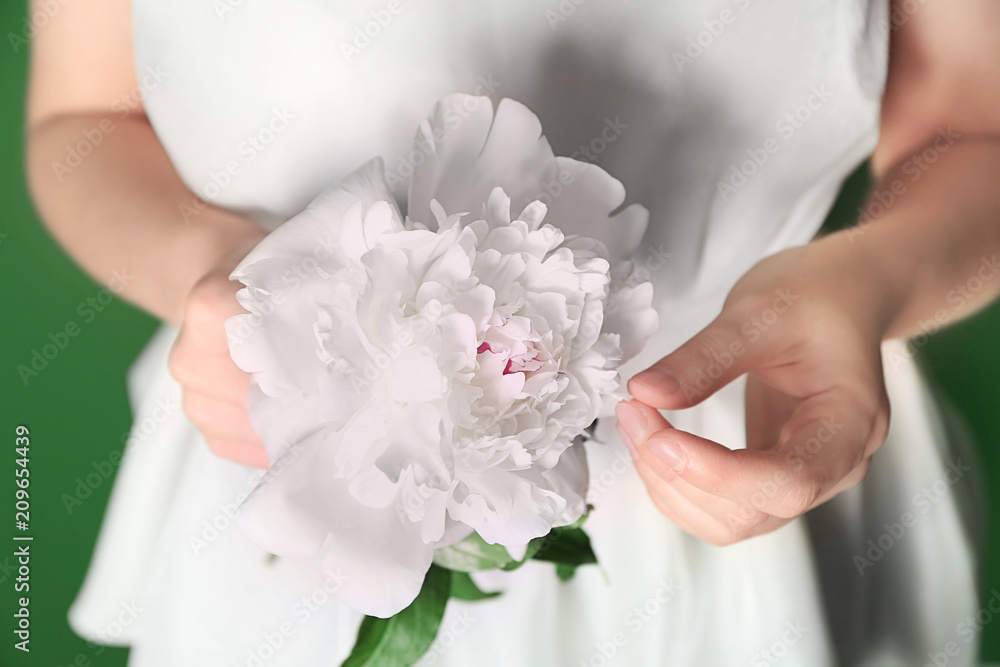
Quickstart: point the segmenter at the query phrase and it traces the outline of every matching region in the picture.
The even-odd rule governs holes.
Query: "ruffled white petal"
[[[605,246],[608,259],[615,262],[631,258],[641,241],[648,223],[648,210],[634,204],[617,213],[625,200],[625,190],[621,183],[598,166],[569,158],[555,157],[548,142],[542,134],[539,119],[524,105],[509,99],[501,100],[494,116],[490,98],[455,94],[441,100],[418,131],[414,143],[427,148],[428,158],[415,169],[408,194],[408,217],[429,226],[435,221],[429,205],[434,198],[448,211],[469,212],[480,216],[492,190],[500,186],[510,198],[512,211],[521,211],[539,199],[548,206],[547,221],[567,235],[581,235],[597,240]]]
[[[554,157],[535,115],[516,102],[502,100],[495,114],[488,99],[454,95],[441,102],[417,134],[429,156],[412,177],[406,223],[402,220],[375,159],[266,238],[232,273],[247,286],[237,296],[249,313],[227,321],[232,358],[254,377],[249,402],[251,421],[275,464],[241,510],[240,524],[253,541],[283,556],[319,559],[328,577],[344,582],[336,595],[367,614],[386,617],[405,607],[417,593],[434,552],[474,532],[521,555],[529,541],[577,520],[585,510],[587,471],[584,449],[573,443],[620,391],[619,364],[640,349],[657,325],[650,285],[628,282],[628,261],[646,226],[645,210],[634,205],[618,212],[625,199],[623,185],[595,166]],[[561,194],[544,191],[541,184],[561,182]]]
[[[394,505],[374,509],[356,501],[344,485],[328,478],[329,462],[322,438],[314,437],[305,440],[276,462],[241,508],[238,519],[241,529],[260,546],[282,556],[309,557],[321,552],[323,573],[341,585],[333,592],[341,601],[366,614],[387,618],[402,610],[416,597],[433,556],[434,543],[426,543],[421,536],[422,525],[407,520]]]

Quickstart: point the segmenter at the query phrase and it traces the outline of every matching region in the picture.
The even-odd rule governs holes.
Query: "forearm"
[[[27,172],[33,196],[42,219],[58,242],[96,280],[107,285],[116,271],[130,278],[115,285],[125,299],[169,322],[179,325],[185,300],[192,287],[207,271],[250,249],[264,234],[250,221],[211,205],[186,220],[180,205],[191,205],[193,195],[180,179],[144,116],[108,117],[115,130],[102,134],[102,141],[74,167],[67,166],[67,147],[79,144],[85,131],[96,131],[103,118],[99,114],[56,116],[31,128],[28,135]]]
[[[968,136],[946,141],[947,131],[943,130],[938,140],[887,171],[878,182],[857,227],[840,232],[834,241],[846,249],[860,271],[870,273],[873,290],[884,290],[888,312],[885,324],[885,338],[908,337],[954,323],[984,307],[1000,294],[1000,144],[1000,139]]]

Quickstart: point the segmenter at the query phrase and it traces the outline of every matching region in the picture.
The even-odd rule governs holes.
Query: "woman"
[[[324,188],[376,153],[391,171],[404,163],[411,133],[436,99],[455,90],[519,99],[537,112],[557,153],[595,161],[624,182],[630,196],[652,212],[643,262],[656,285],[662,332],[631,367],[633,400],[618,407],[618,430],[635,464],[632,470],[607,423],[589,449],[596,509],[588,525],[603,570],[584,568],[566,585],[541,564],[487,581],[506,593],[492,602],[452,605],[428,664],[565,665],[920,664],[957,642],[950,664],[973,664],[977,638],[958,627],[975,609],[974,562],[957,504],[967,466],[948,452],[939,420],[907,352],[898,340],[965,317],[996,297],[1000,159],[1000,7],[988,0],[818,3],[736,1],[700,3],[475,3],[173,2],[67,3],[34,43],[29,110],[29,174],[40,213],[69,253],[99,281],[123,266],[136,276],[123,295],[171,324],[155,338],[129,377],[138,424],[162,396],[183,396],[185,418],[168,419],[127,454],[85,588],[70,615],[79,632],[102,639],[121,602],[137,599],[145,612],[120,640],[132,645],[132,665],[337,664],[352,644],[358,617],[329,598],[334,582],[311,582],[293,562],[274,562],[231,527],[231,513],[268,461],[245,413],[248,378],[230,361],[222,322],[240,311],[228,273],[252,246]],[[810,242],[846,175],[870,154],[878,186],[857,227]],[[88,142],[87,156],[69,163],[67,149]]]

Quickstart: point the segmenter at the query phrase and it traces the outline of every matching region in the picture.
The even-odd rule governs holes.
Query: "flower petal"
[[[364,211],[380,201],[387,206],[393,229],[402,230],[402,218],[384,176],[384,168],[381,158],[374,158],[316,197],[303,212],[288,220],[272,232],[247,255],[232,272],[230,278],[248,285],[262,286],[258,279],[268,277],[259,275],[252,267],[259,262],[274,260],[280,264],[268,273],[282,275],[282,270],[300,268],[331,254],[340,244],[341,222],[349,207],[359,202]]]
[[[420,403],[439,399],[443,396],[447,382],[442,375],[434,358],[429,350],[410,347],[403,350],[393,362],[389,371],[388,388],[391,398],[401,403]]]
[[[408,216],[429,226],[434,219],[429,203],[435,198],[446,211],[464,211],[480,215],[494,188],[501,188],[510,199],[510,210],[522,211],[537,199],[549,206],[546,220],[567,235],[582,235],[598,240],[605,246],[608,258],[614,263],[632,257],[643,236],[648,222],[648,210],[634,204],[613,215],[625,201],[625,190],[621,183],[598,166],[569,158],[555,157],[548,142],[542,134],[539,119],[526,106],[510,99],[502,99],[494,115],[490,98],[455,94],[440,100],[418,131],[415,144],[429,155],[415,170],[409,189]],[[545,190],[541,185],[553,183],[561,188]]]
[[[322,568],[325,575],[340,582],[335,594],[341,601],[366,614],[386,618],[402,610],[416,597],[432,560],[434,543],[426,544],[421,537],[421,525],[406,520],[394,506],[378,509],[367,507],[354,500],[343,481],[326,478],[328,451],[320,437],[307,439],[276,463],[240,508],[238,518],[241,529],[252,541],[276,554],[291,557],[310,557],[323,550]]]
[[[619,344],[622,352],[622,363],[632,358],[642,350],[657,330],[659,322],[658,314],[652,306],[653,289],[650,282],[635,285],[623,285],[617,289],[613,287],[608,299],[607,311],[602,332],[619,334],[620,340]]]

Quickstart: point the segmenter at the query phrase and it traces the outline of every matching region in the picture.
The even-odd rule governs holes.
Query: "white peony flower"
[[[345,603],[370,615],[388,617],[406,607],[416,596],[436,550],[475,533],[522,555],[529,541],[577,520],[585,510],[587,471],[584,449],[573,440],[612,404],[621,383],[616,368],[641,348],[657,326],[650,284],[629,285],[630,257],[645,230],[647,211],[633,205],[612,216],[625,200],[623,185],[595,166],[553,156],[536,117],[523,105],[503,99],[494,115],[489,99],[455,95],[442,100],[417,133],[416,148],[423,157],[411,176],[405,221],[391,196],[381,161],[374,159],[272,233],[231,274],[246,285],[238,297],[248,312],[227,322],[233,359],[254,377],[249,406],[252,423],[266,445],[273,466],[240,510],[240,526],[251,539],[276,555],[320,558],[324,571],[344,581],[336,593]],[[560,183],[561,193],[552,198],[550,183]]]

